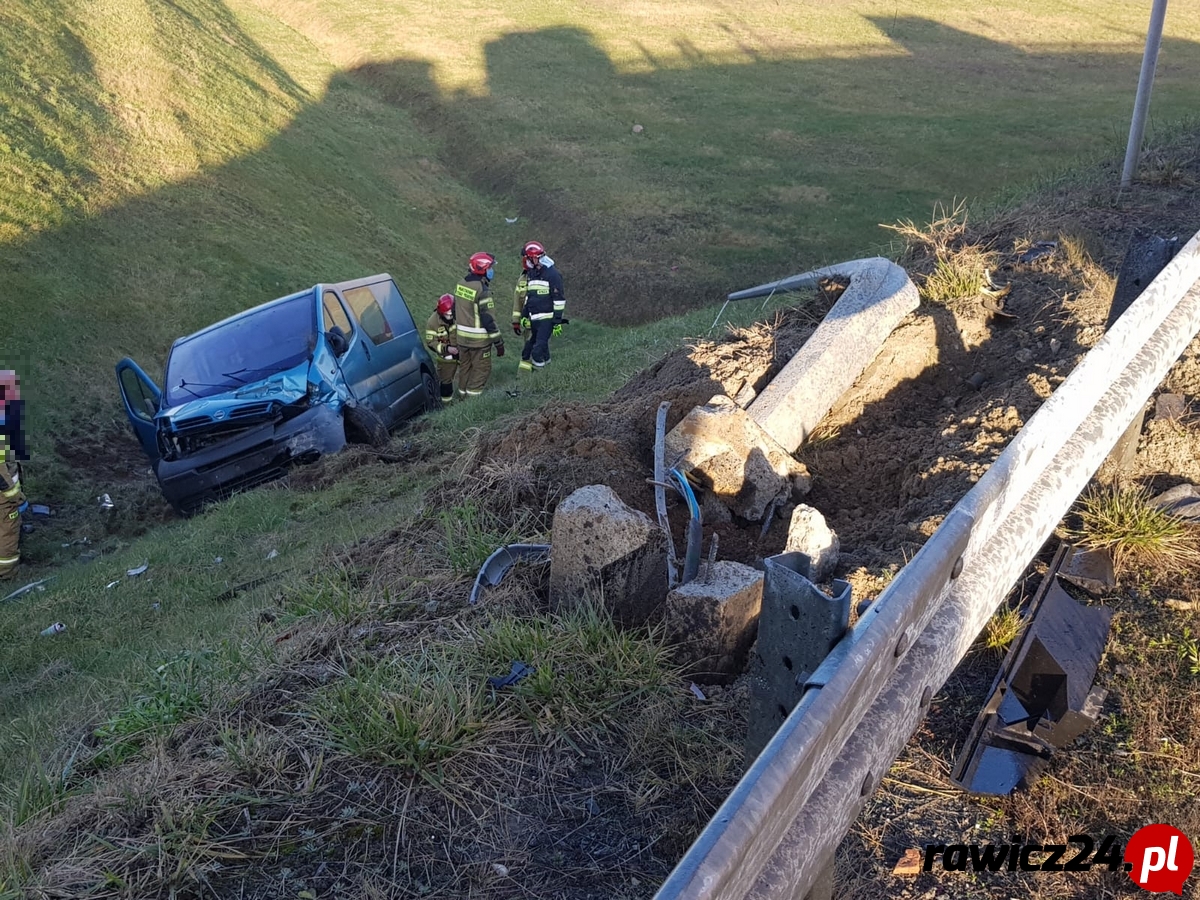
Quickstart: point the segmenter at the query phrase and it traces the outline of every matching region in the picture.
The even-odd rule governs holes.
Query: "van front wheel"
[[[377,447],[387,444],[389,440],[389,432],[384,422],[374,411],[362,406],[344,408],[343,415],[346,437],[349,442],[366,444]]]

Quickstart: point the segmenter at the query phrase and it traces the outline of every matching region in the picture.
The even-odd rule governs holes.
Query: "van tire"
[[[436,378],[427,370],[422,369],[422,384],[424,396],[423,403],[423,411],[427,413],[441,409],[444,405],[440,393],[440,385]]]
[[[391,437],[383,420],[373,411],[363,406],[345,407],[343,414],[344,425],[347,441],[353,443],[367,444],[375,447],[380,447],[386,445]]]

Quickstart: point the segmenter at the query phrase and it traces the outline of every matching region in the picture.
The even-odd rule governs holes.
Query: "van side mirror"
[[[349,340],[345,334],[339,326],[334,326],[325,334],[335,355],[339,357],[345,353],[349,348]]]

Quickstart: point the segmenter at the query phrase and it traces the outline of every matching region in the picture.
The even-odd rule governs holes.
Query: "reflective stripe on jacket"
[[[435,311],[426,323],[425,330],[425,343],[436,359],[447,361],[449,347],[457,346],[456,328],[453,322],[447,324],[440,314]]]
[[[469,274],[455,286],[453,293],[455,300],[455,324],[458,347],[476,348],[486,347],[501,339],[492,314],[494,304],[487,284],[481,276]]]

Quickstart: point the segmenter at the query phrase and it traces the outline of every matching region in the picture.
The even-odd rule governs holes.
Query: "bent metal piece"
[[[484,586],[493,586],[498,585],[509,569],[520,560],[535,560],[546,557],[552,546],[548,544],[522,544],[518,543],[499,548],[490,555],[481,567],[478,573],[470,595],[469,604],[473,605],[477,603],[478,597]]]
[[[746,410],[750,417],[790,453],[798,448],[834,404],[849,389],[876,356],[896,325],[919,305],[919,292],[904,269],[884,258],[878,257],[846,262],[729,295],[731,300],[762,296],[775,292],[797,290],[815,286],[820,280],[834,275],[848,277],[851,282],[809,339]]]
[[[1072,548],[1063,544],[1029,605],[1023,634],[1013,642],[993,682],[989,698],[976,719],[951,774],[951,780],[969,792],[1006,795],[1020,786],[1028,788],[1054,750],[1064,748],[1095,723],[1107,691],[1093,683],[1108,637],[1112,614],[1111,608],[1083,606],[1061,588],[1058,576]]]

